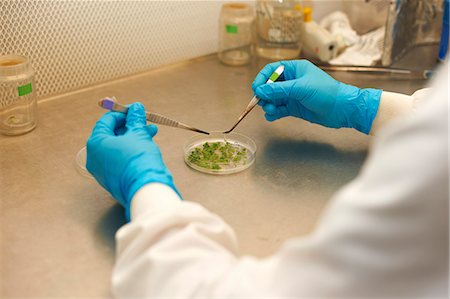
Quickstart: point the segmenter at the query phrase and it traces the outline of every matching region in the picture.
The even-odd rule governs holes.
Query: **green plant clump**
[[[230,143],[226,141],[224,142],[205,142],[204,144],[197,147],[192,150],[188,158],[190,162],[199,166],[203,168],[216,170],[220,170],[224,167],[234,167],[245,164],[247,160],[247,149],[241,146]]]

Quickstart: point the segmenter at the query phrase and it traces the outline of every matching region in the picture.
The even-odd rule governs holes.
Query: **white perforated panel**
[[[41,98],[157,67],[161,65],[207,54],[217,51],[217,33],[220,8],[224,1],[60,1],[0,0],[0,54],[20,54],[29,57],[36,72],[37,95]]]

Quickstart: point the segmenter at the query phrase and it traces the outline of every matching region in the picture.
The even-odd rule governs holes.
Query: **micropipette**
[[[242,120],[246,115],[248,115],[251,110],[257,105],[260,100],[260,99],[256,97],[256,94],[251,100],[247,106],[234,125],[227,131],[222,132],[223,134],[227,134],[234,130],[234,129]],[[284,70],[284,65],[280,65],[271,75],[269,78],[266,82],[266,84],[273,83],[277,80]]]
[[[162,125],[174,127],[194,131],[200,133],[209,135],[209,133],[205,131],[192,127],[159,114],[155,113],[151,113],[146,111],[146,119],[150,122]],[[105,98],[98,102],[99,106],[103,108],[111,111],[120,112],[126,114],[128,111],[128,107],[125,106],[116,102],[114,98]]]

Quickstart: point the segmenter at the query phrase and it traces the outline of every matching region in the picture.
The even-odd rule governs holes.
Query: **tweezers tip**
[[[208,132],[197,129],[195,129],[196,132],[208,135],[210,135],[210,133]]]

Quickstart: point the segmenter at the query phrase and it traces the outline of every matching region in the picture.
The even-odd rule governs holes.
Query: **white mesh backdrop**
[[[0,55],[9,54],[20,54],[29,57],[36,72],[37,94],[41,98],[146,70],[162,65],[216,52],[218,35],[217,31],[220,8],[224,1],[60,1],[0,0]]]

